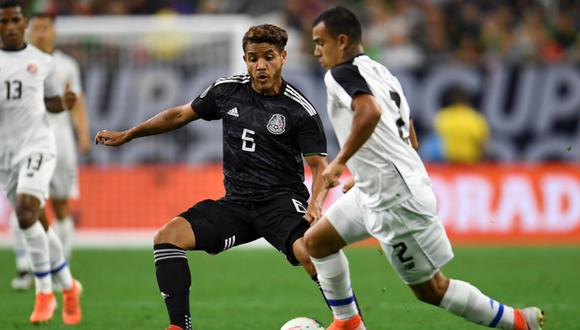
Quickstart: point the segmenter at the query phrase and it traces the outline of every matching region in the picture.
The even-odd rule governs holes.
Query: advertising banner
[[[439,215],[452,241],[461,243],[474,244],[580,244],[580,172],[577,164],[547,165],[522,165],[484,165],[465,167],[459,166],[433,165],[428,167],[433,188],[438,200]],[[155,230],[181,212],[203,199],[222,197],[223,191],[221,165],[190,166],[180,165],[160,165],[156,166],[106,167],[83,167],[81,171],[81,198],[74,206],[79,230],[106,231]],[[4,199],[0,204],[0,230],[6,230],[8,221],[9,209]],[[329,195],[325,207],[340,197],[342,193],[339,188],[334,188]],[[307,182],[312,181],[307,174]]]

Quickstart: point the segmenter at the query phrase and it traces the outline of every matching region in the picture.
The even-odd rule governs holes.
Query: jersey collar
[[[24,45],[22,48],[16,49],[6,49],[2,48],[3,51],[8,52],[16,52],[21,51],[27,48],[28,46],[27,42],[26,44],[25,42]]]

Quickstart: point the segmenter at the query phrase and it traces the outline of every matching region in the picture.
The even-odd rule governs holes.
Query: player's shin
[[[63,290],[70,290],[73,285],[73,279],[69,268],[66,260],[64,256],[64,251],[60,240],[52,228],[49,228],[47,232],[48,242],[49,240],[50,262],[50,270],[52,275],[58,282],[61,286]]]
[[[514,329],[514,309],[490,298],[485,295],[478,289],[469,283],[458,280],[451,279],[447,290],[441,302],[440,306],[454,314],[464,318],[472,322],[493,328],[508,329]]]
[[[52,224],[52,226],[56,234],[59,238],[62,244],[65,258],[70,261],[70,259],[72,248],[72,241],[74,233],[74,219],[70,216],[68,216],[63,219],[59,219]]]
[[[339,320],[347,320],[358,314],[358,311],[351,286],[350,277],[347,258],[341,250],[339,252],[323,258],[311,258],[316,268],[320,285],[324,295],[333,312],[335,318]]]
[[[35,279],[36,293],[45,293],[47,294],[52,292],[52,284],[50,274],[49,251],[49,245],[47,236],[43,227],[39,221],[36,221],[33,225],[28,228],[22,230],[26,241],[26,247],[31,260],[33,273],[34,271]]]
[[[13,250],[15,255],[16,269],[19,274],[25,274],[31,271],[30,259],[26,250],[26,240],[22,231],[19,227],[15,212],[11,212],[10,221],[10,229],[11,235],[14,240]]]
[[[192,328],[189,305],[189,294],[191,283],[191,277],[186,255],[184,250],[174,245],[165,243],[154,245],[154,255],[157,281],[162,296],[165,302],[171,324],[178,326],[186,330],[191,330]]]

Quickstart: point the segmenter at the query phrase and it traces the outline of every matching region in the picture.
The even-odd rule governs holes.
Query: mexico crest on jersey
[[[274,114],[270,119],[267,125],[267,128],[270,133],[278,135],[284,133],[286,124],[285,122],[286,120],[284,116],[280,114]]]

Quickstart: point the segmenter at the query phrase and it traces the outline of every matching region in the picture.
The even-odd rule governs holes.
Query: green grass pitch
[[[320,297],[319,291],[301,268],[289,266],[279,253],[270,249],[258,250],[234,250],[215,256],[209,256],[203,253],[188,253],[192,276],[191,297],[192,320],[196,330],[276,330],[288,319],[299,316],[309,316],[327,324],[332,316]],[[459,247],[455,249],[456,257],[444,270],[446,275],[468,281],[496,300],[518,306],[536,304],[545,309],[547,316],[547,329],[580,329],[580,247]],[[164,329],[168,324],[166,313],[155,280],[152,252],[148,250],[79,250],[74,252],[72,267],[74,272],[84,285],[83,306],[84,318],[82,324],[73,329]],[[361,303],[368,328],[372,330],[395,329],[481,329],[445,312],[415,300],[410,291],[395,275],[378,248],[348,248],[353,278],[353,285]],[[0,252],[0,263],[4,266],[0,274],[0,329],[71,329],[62,324],[59,312],[49,324],[38,326],[29,325],[27,320],[32,308],[33,292],[12,292],[8,285],[14,272],[12,251],[3,248]]]

